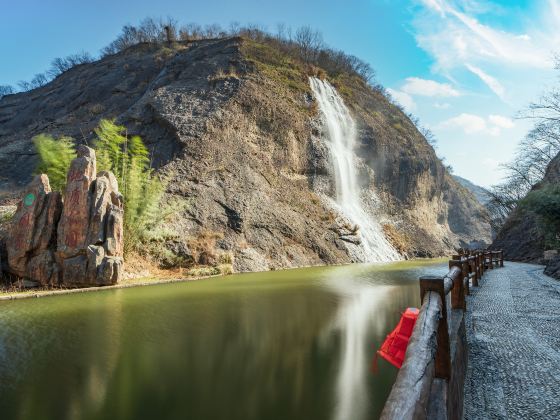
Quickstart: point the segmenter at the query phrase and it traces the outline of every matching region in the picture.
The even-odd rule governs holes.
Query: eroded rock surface
[[[95,154],[93,150],[85,146],[79,146],[77,150],[78,157],[72,161],[67,177],[67,182],[64,195],[64,204],[60,223],[58,226],[58,253],[62,259],[68,258],[84,252],[87,245],[86,241],[88,232],[92,194],[91,188],[96,176],[96,163]]]
[[[19,277],[32,279],[42,285],[57,284],[58,271],[53,252],[55,246],[56,232],[56,227],[60,217],[62,206],[61,194],[51,191],[47,175],[37,175],[24,191],[22,200],[18,204],[16,212],[13,218],[10,237],[6,244],[8,259],[7,264],[11,273]]]
[[[58,192],[51,192],[48,178],[45,174],[36,176],[26,189],[13,218],[9,241],[7,241],[8,269],[13,275],[44,285],[62,285],[66,287],[75,287],[108,285],[117,283],[122,276],[123,258],[123,202],[115,176],[109,172],[101,172],[96,178],[96,160],[94,151],[86,146],[80,146],[68,172],[67,183],[63,199]]]

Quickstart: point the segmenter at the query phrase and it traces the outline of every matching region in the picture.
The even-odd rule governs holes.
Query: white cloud
[[[444,16],[445,12],[444,6],[440,0],[422,0],[423,3],[430,8],[438,12]]]
[[[485,72],[481,69],[470,64],[466,63],[466,66],[468,70],[480,78],[495,94],[503,100],[505,100],[505,89],[501,83],[495,78],[491,76]]]
[[[471,114],[466,113],[462,113],[443,122],[439,126],[444,129],[455,128],[459,128],[463,130],[466,134],[472,134],[488,130],[487,129],[487,125],[485,119],[479,116]]]
[[[515,124],[514,123],[510,118],[504,116],[498,115],[489,115],[488,120],[490,123],[500,128],[508,129],[513,128]]]
[[[422,0],[427,9],[432,12],[432,18],[425,14],[419,17],[415,23],[418,32],[416,37],[420,46],[433,55],[437,62],[437,67],[443,70],[459,67],[466,61],[477,63],[510,64],[535,68],[551,68],[553,63],[551,51],[557,49],[560,44],[560,37],[557,28],[560,23],[560,7],[557,0],[548,0],[548,12],[537,27],[522,33],[512,33],[483,24],[475,16],[468,14],[474,12],[470,1],[457,2],[455,7],[441,0]],[[433,12],[437,13],[437,18],[433,19]]]
[[[500,136],[502,129],[509,129],[514,127],[513,121],[507,117],[498,115],[489,115],[486,119],[477,115],[467,113],[463,113],[442,122],[437,126],[441,129],[461,129],[464,133],[469,134],[483,133],[493,136]]]
[[[405,108],[408,112],[415,110],[417,106],[412,97],[407,93],[389,88],[387,90],[393,99],[399,104]]]
[[[415,77],[409,77],[401,89],[404,92],[410,95],[414,95],[434,97],[455,97],[460,96],[460,93],[449,84],[445,83],[440,83],[433,80],[429,80]]]

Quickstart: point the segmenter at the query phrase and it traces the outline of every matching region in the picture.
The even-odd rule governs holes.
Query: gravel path
[[[560,419],[560,282],[543,275],[541,266],[518,263],[506,262],[504,268],[487,271],[479,287],[470,289],[472,294],[468,297],[466,322],[469,347],[469,364],[465,385],[465,419]]]

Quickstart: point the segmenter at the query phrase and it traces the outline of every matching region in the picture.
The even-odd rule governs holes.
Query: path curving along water
[[[473,288],[467,302],[467,334],[469,353],[469,362],[465,386],[465,419],[560,419],[560,282],[544,275],[541,266],[520,263],[506,262],[503,269],[486,271],[479,288]]]

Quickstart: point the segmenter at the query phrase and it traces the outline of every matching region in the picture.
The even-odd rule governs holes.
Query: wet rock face
[[[11,233],[11,240],[7,241],[8,270],[19,277],[37,282],[42,285],[62,285],[66,287],[100,286],[114,284],[118,282],[122,275],[123,259],[123,197],[118,191],[118,184],[113,174],[109,172],[102,172],[96,177],[96,160],[94,151],[86,146],[80,146],[77,151],[78,156],[72,163],[68,173],[67,184],[63,199],[59,193],[51,192],[47,175],[39,175],[29,184],[14,216]]]

